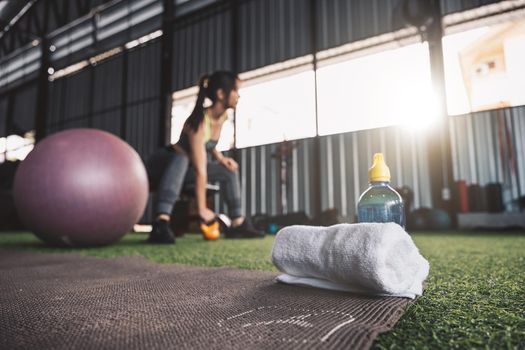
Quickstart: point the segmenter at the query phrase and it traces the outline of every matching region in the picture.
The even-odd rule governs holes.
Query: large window
[[[0,138],[0,163],[8,161],[24,160],[29,153],[34,147],[34,133],[30,132],[23,137],[16,135],[11,135],[7,137]]]
[[[262,82],[252,84],[248,81],[241,87],[240,92],[241,97],[237,107],[237,114],[236,133],[237,141],[236,146],[240,148],[289,140],[315,136],[315,88],[313,71],[311,70],[283,77],[278,77]]]
[[[402,124],[411,129],[431,128],[440,115],[439,106],[432,84],[428,43],[418,43],[392,48],[395,42],[385,41],[383,49],[376,45],[376,53],[365,55],[361,52],[349,52],[345,57],[325,52],[319,53],[317,77],[317,120],[319,136]],[[443,38],[443,47],[448,115],[455,115],[496,108],[525,105],[525,20],[518,19],[448,35]],[[314,71],[305,67],[312,61],[305,61],[289,70],[281,64],[280,73],[263,73],[257,78],[248,78],[252,72],[244,73],[247,77],[240,89],[240,98],[236,113],[236,136],[235,145],[240,148],[315,136],[316,128]],[[192,94],[174,100],[172,142],[177,140],[184,121],[194,106],[196,90]],[[233,148],[233,117],[224,128],[220,141],[220,149]],[[451,27],[450,31],[459,28]]]
[[[239,91],[240,97],[236,112],[237,141],[236,146],[240,148],[283,141],[315,136],[315,88],[313,71],[309,70],[287,76],[280,76],[276,77],[266,76],[263,81],[255,79],[243,82]],[[197,89],[193,88],[185,91],[175,92],[172,113],[171,143],[177,142],[185,121],[195,106]],[[218,150],[226,150],[234,147],[234,131],[233,114],[231,110],[228,119],[223,126],[218,146]]]
[[[525,20],[511,21],[496,25],[482,27],[455,34],[445,36],[443,40],[448,108],[448,114],[454,115],[490,109],[521,105],[525,104]]]
[[[428,48],[426,44],[414,44],[403,47],[328,65],[318,69],[318,89],[319,133],[323,135],[374,128],[397,124],[405,124],[412,127],[419,127],[431,125],[437,114],[436,104],[432,89]]]

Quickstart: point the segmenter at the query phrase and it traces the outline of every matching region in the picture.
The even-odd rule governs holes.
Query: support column
[[[46,129],[48,117],[49,87],[49,76],[48,69],[50,65],[50,43],[46,35],[48,27],[49,7],[49,3],[46,1],[44,8],[43,22],[40,35],[41,55],[40,66],[38,78],[38,85],[36,106],[35,113],[35,142],[38,142],[46,136]]]
[[[239,17],[238,12],[238,0],[230,0],[231,16],[231,69],[234,74],[239,74],[239,53],[240,53],[238,45],[239,41],[238,38],[239,26],[238,21]],[[233,139],[234,137],[232,157],[238,162],[240,158],[237,149],[237,125],[236,118],[237,120],[236,110],[234,110],[233,124],[234,130]]]
[[[158,143],[161,148],[171,142],[171,120],[172,98],[172,69],[173,47],[173,25],[175,17],[175,11],[174,0],[163,0],[163,7],[164,5],[162,28],[163,34],[161,37],[161,51],[160,74],[159,118],[159,138]]]
[[[429,50],[431,73],[433,88],[438,103],[437,106],[439,114],[437,124],[433,129],[435,132],[429,133],[428,148],[428,157],[430,173],[432,200],[433,207],[445,210],[451,214],[451,217],[454,221],[454,211],[451,199],[451,188],[453,184],[452,161],[450,146],[449,121],[447,106],[442,43],[443,31],[441,9],[439,0],[432,0],[432,20],[427,29],[427,35]]]
[[[124,50],[122,57],[123,62],[122,63],[122,71],[121,94],[121,99],[120,122],[120,137],[125,140],[127,139],[127,106],[128,98],[127,94],[128,84],[128,50]]]
[[[89,69],[88,104],[88,109],[87,113],[88,125],[90,128],[94,127],[94,113],[95,81],[95,73],[96,65],[91,65],[87,68]],[[93,47],[97,47],[98,43],[97,42],[97,25],[96,16],[92,16],[91,21],[93,29],[91,36],[93,41]]]
[[[15,94],[18,90],[14,89],[7,92],[7,109],[5,125],[5,137],[10,136],[8,135],[13,134],[13,123],[14,117],[13,113],[15,101]]]
[[[317,86],[317,27],[316,4],[316,0],[310,0],[310,32],[311,52],[313,56],[313,61],[315,97],[316,136],[313,138],[312,177],[310,188],[312,191],[312,195],[311,199],[312,203],[312,215],[318,219],[322,210],[321,205],[321,198],[322,200],[321,191],[322,186],[321,175],[321,143],[319,133],[318,109]]]

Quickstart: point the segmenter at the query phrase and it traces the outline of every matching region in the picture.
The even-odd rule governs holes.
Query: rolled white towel
[[[359,224],[340,224],[329,227],[297,226],[285,227],[278,232],[272,248],[272,262],[283,274],[277,277],[278,282],[372,295],[396,296],[414,298],[423,292],[423,283],[429,273],[429,263],[420,253],[409,235],[396,223],[361,223]]]

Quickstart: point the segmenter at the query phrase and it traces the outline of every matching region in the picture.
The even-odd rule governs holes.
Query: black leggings
[[[155,211],[157,215],[162,214],[166,214],[171,215],[175,202],[179,198],[182,187],[186,184],[194,184],[196,179],[195,170],[191,165],[189,159],[186,155],[163,148],[154,153],[147,161],[146,164],[150,184],[157,192],[155,204]],[[220,182],[220,191],[224,195],[228,208],[228,214],[233,218],[242,216],[241,209],[240,184],[238,171],[232,172],[222,165],[216,162],[207,162],[207,175],[208,181],[212,183],[216,182]]]

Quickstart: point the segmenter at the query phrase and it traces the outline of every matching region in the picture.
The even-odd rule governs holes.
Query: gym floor
[[[420,232],[412,234],[414,241],[432,266],[424,295],[412,304],[392,330],[379,336],[374,344],[376,349],[471,348],[517,349],[525,347],[525,232]],[[117,244],[99,248],[54,248],[46,247],[30,233],[0,233],[0,248],[4,249],[54,253],[74,252],[86,255],[109,258],[120,256],[140,255],[159,263],[177,263],[199,266],[225,266],[256,270],[276,271],[269,258],[274,236],[269,236],[261,240],[221,240],[213,242],[204,241],[200,235],[188,234],[177,240],[176,246],[154,246],[143,244],[147,236],[139,233],[128,234]]]

